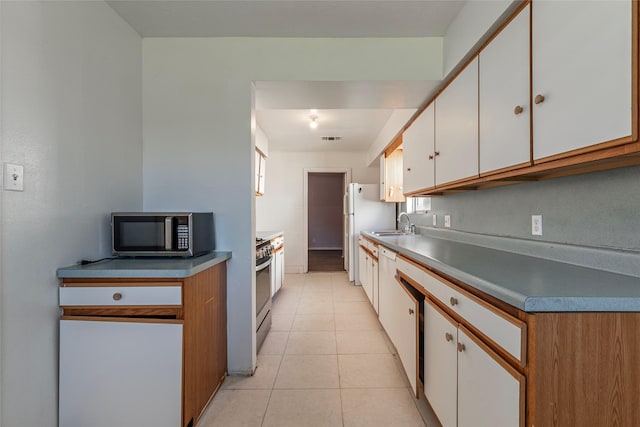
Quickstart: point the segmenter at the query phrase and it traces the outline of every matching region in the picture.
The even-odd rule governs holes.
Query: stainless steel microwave
[[[187,257],[196,256],[210,251],[215,250],[213,212],[198,213],[192,212],[172,213],[166,212],[113,212],[111,216],[112,242],[112,254],[120,256],[175,256]]]

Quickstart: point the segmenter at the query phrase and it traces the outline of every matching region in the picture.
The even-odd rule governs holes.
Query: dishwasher
[[[183,324],[180,314],[182,305],[182,289],[179,283],[148,283],[145,287],[138,283],[71,283],[63,283],[60,289],[60,305],[63,311],[60,321],[59,394],[59,427],[177,427],[181,426],[182,406]]]

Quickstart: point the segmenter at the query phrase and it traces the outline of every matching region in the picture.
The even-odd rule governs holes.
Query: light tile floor
[[[204,413],[197,427],[273,426],[320,427],[384,426],[425,427],[425,422],[419,410],[420,406],[412,396],[406,376],[402,370],[393,347],[382,329],[375,313],[361,287],[356,287],[349,283],[345,272],[337,273],[313,273],[302,275],[286,275],[284,285],[274,300],[272,327],[258,355],[256,373],[250,377],[229,376]]]

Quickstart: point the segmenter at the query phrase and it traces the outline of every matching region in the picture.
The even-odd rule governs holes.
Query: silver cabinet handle
[[[457,346],[457,350],[462,353],[463,352],[465,351],[465,345],[461,343],[458,343]]]
[[[122,294],[118,292],[114,293],[112,297],[114,301],[118,301],[122,299]]]
[[[453,335],[450,333],[446,332],[445,334],[445,338],[447,342],[451,342],[453,339]]]
[[[453,297],[451,297],[450,299],[450,303],[453,307],[454,306],[458,304],[458,302],[457,298]]]

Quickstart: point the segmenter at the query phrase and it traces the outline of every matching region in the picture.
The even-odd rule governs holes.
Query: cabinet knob
[[[435,155],[429,155],[428,158],[429,160],[433,160],[434,156]]]
[[[407,172],[408,170],[410,173],[411,169],[412,168],[407,168]]]
[[[414,313],[414,309],[410,308],[408,310],[409,315],[413,315]]]
[[[514,114],[517,115],[521,114],[524,110],[522,106],[519,105],[514,108]]]
[[[440,152],[439,151],[435,151],[434,155],[435,153],[435,156],[439,156],[440,154]]]
[[[535,96],[534,101],[535,104],[540,104],[544,102],[545,98],[542,94],[539,94]]]
[[[451,297],[450,299],[450,303],[453,307],[454,306],[458,304],[458,302],[457,298],[453,297]]]
[[[465,350],[465,345],[461,343],[458,343],[457,346],[457,350],[460,352],[464,352]]]
[[[453,335],[450,333],[446,332],[445,334],[445,338],[447,342],[451,342],[453,339]]]
[[[112,297],[114,301],[118,301],[122,299],[122,294],[118,292],[114,293]]]

